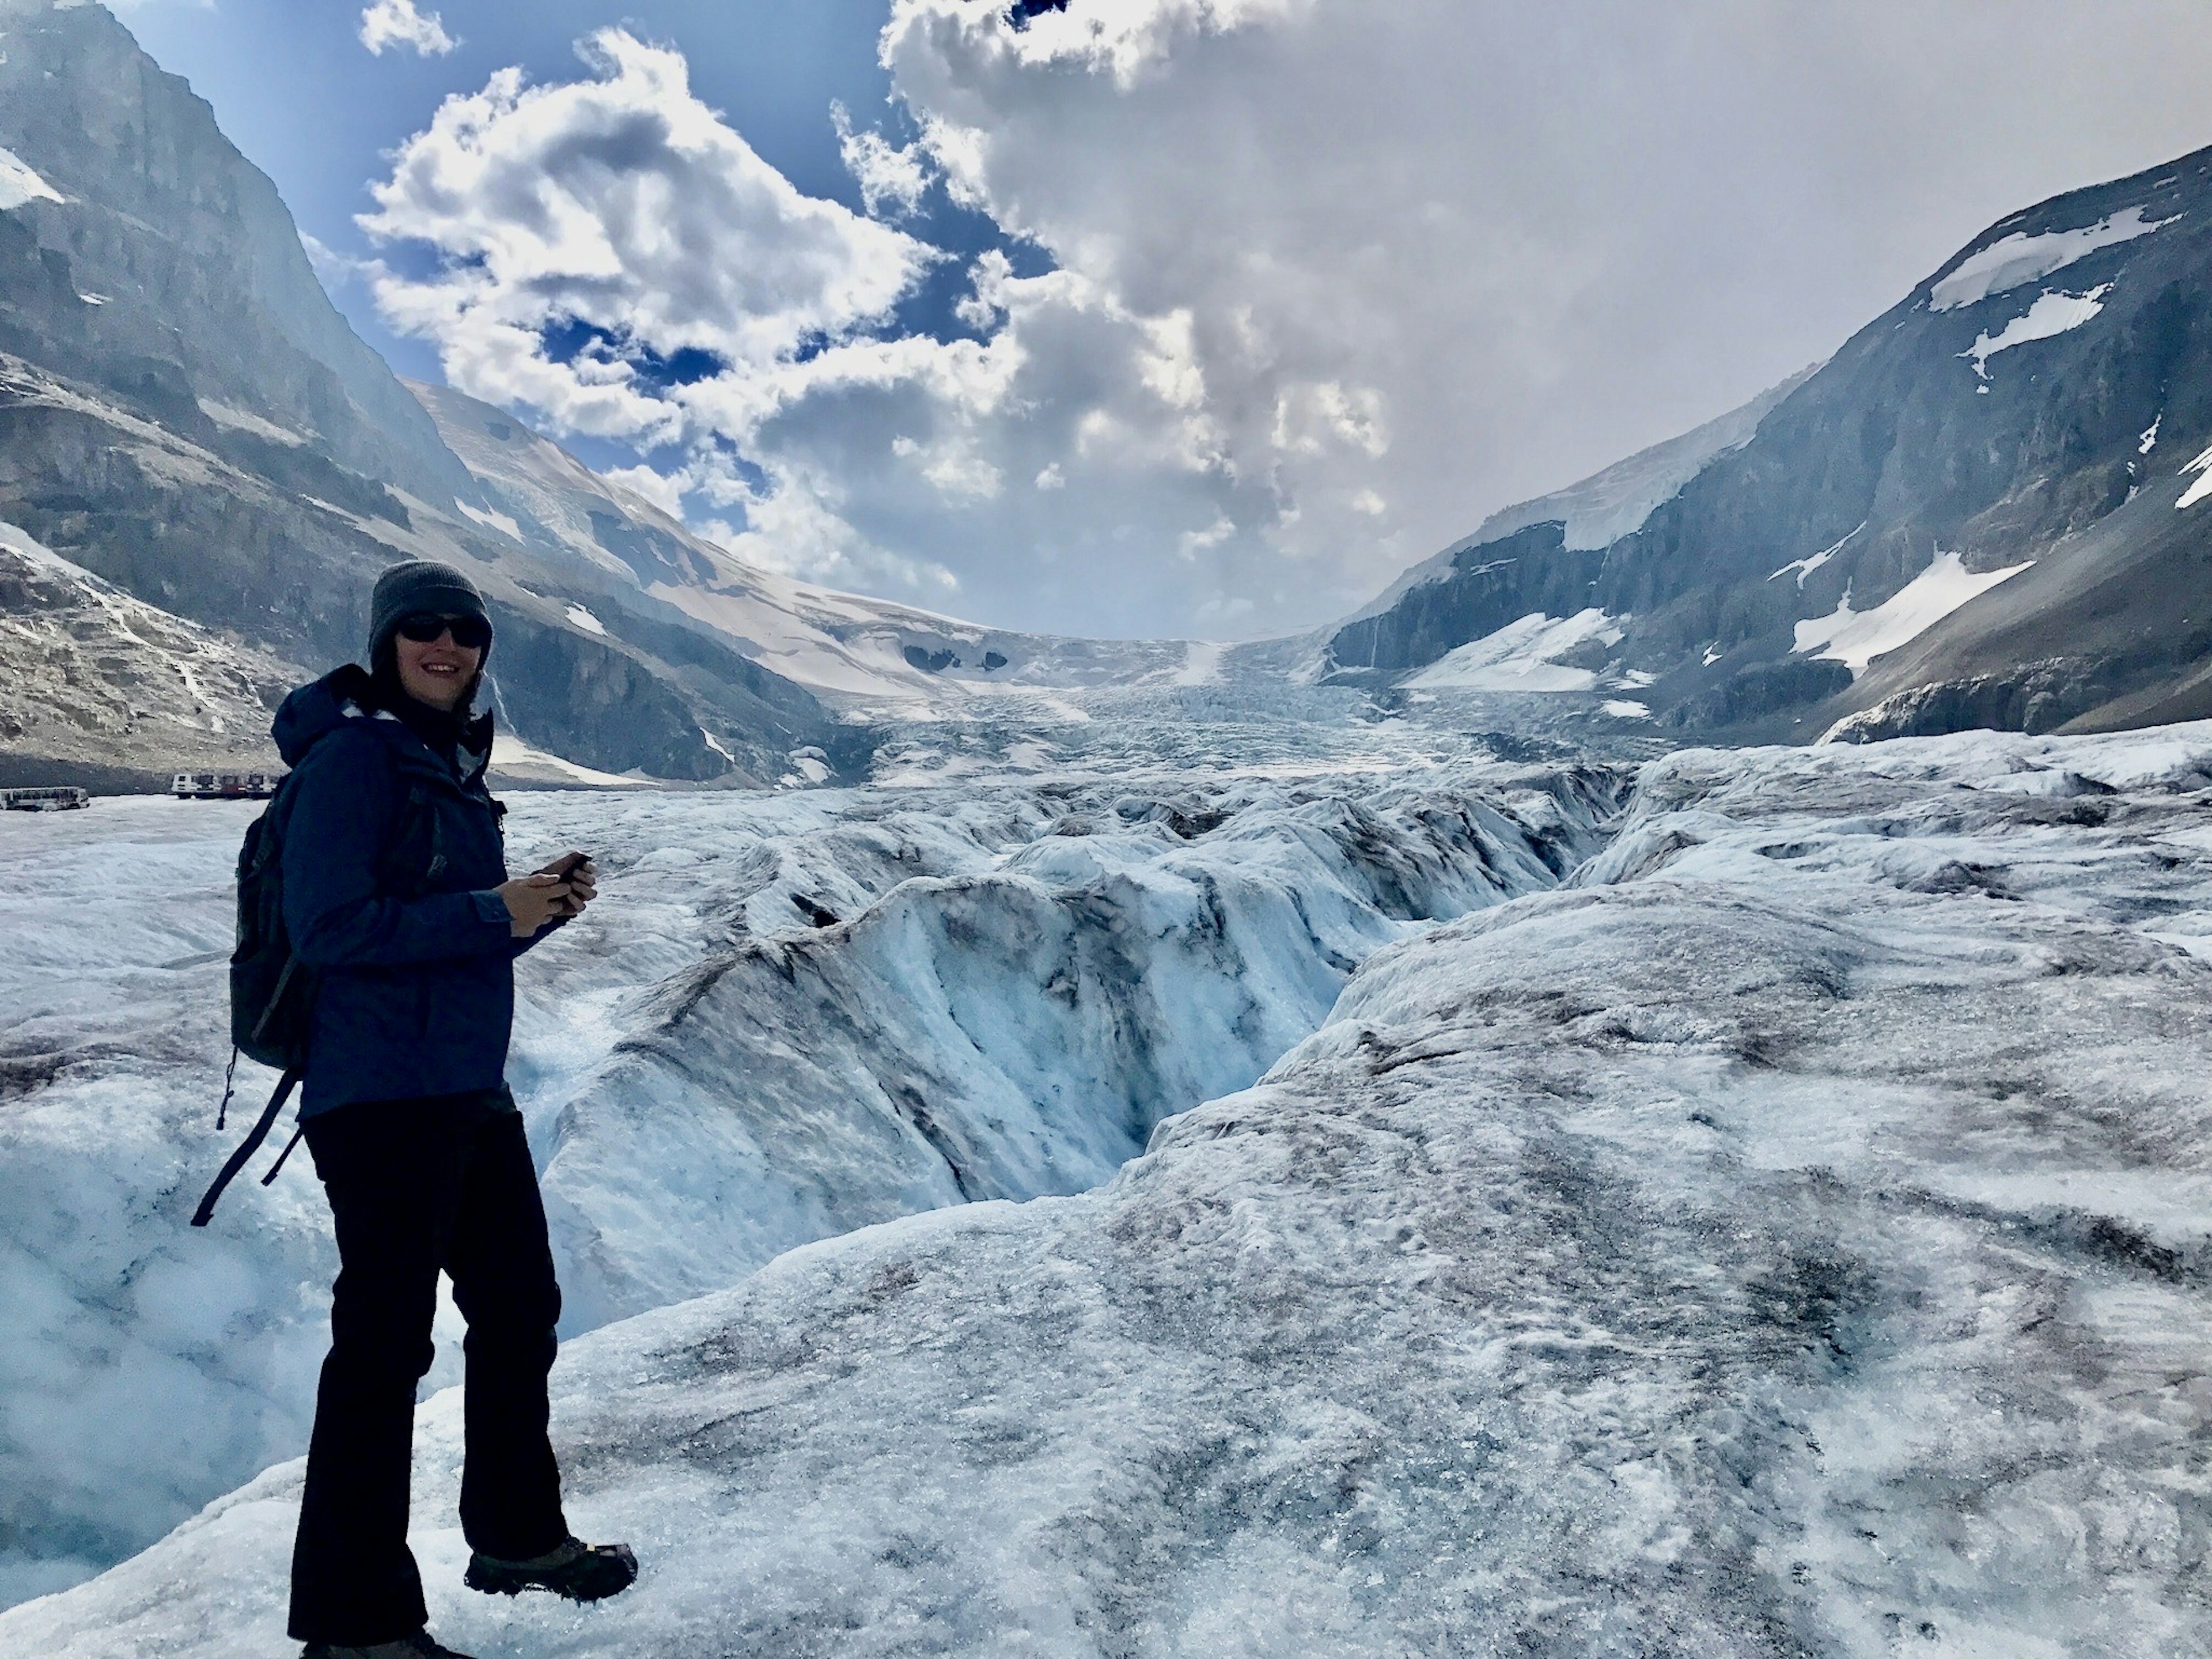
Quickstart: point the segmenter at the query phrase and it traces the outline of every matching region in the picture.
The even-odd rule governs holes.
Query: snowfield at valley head
[[[787,1251],[732,1285],[570,1341],[556,1371],[556,1432],[580,1529],[634,1540],[647,1566],[636,1591],[597,1610],[489,1601],[459,1589],[458,1393],[432,1399],[418,1423],[415,1536],[442,1638],[489,1655],[1195,1655],[2168,1656],[2209,1650],[2212,1127],[2203,1062],[2212,1030],[2212,725],[2090,739],[1972,735],[1853,748],[1681,753],[1648,766],[1607,843],[1565,877],[1432,927],[1350,927],[1366,946],[1340,996],[1255,1084],[1158,1122],[1142,1155],[1088,1193],[940,1206]],[[726,838],[644,836],[619,817],[689,802],[532,802],[546,834],[597,813],[609,854],[658,838],[722,919],[805,896],[833,909],[832,870],[883,896],[811,938],[846,965],[793,964],[828,1013],[914,996],[884,1027],[895,1046],[940,1017],[917,986],[952,961],[904,909],[942,893],[941,937],[981,941],[1001,980],[967,982],[1010,1036],[939,1074],[989,1122],[1023,1044],[1040,1068],[1075,1025],[1042,1025],[1041,934],[977,924],[991,881],[1100,895],[1120,866],[1158,904],[1201,852],[1279,873],[1190,819],[1150,865],[1113,829],[1076,887],[1023,864],[988,791],[904,803],[939,847],[974,847],[969,872],[890,886],[865,872],[896,839],[827,795],[752,806],[821,817],[757,890]],[[277,1656],[300,1465],[277,1465],[102,1577],[0,1615],[0,1654],[31,1656]],[[624,1126],[672,1110],[688,1062],[666,1002],[688,951],[610,934],[552,950],[555,980],[634,955],[605,1022],[646,1039],[584,1060],[588,1019],[555,1040],[542,987],[523,1043],[550,1190],[562,1193],[562,1116],[587,1096]],[[690,1006],[707,1049],[755,1064],[798,1001],[714,1000],[755,969],[757,939]],[[861,1030],[822,1030],[776,1087],[804,1090],[811,1066],[889,1098],[896,1079]],[[636,933],[682,937],[638,915],[688,890],[625,852],[609,860]],[[696,1226],[667,1197],[684,1170],[652,1158],[629,1170],[635,1207]],[[1345,792],[1422,849],[1421,807],[1380,788]],[[1159,953],[1175,1012],[1210,1030],[1192,959]],[[237,1249],[276,1248],[268,1194],[239,1202]],[[1042,1115],[1008,1128],[997,1180],[1053,1133]],[[1065,1139],[1065,1173],[1113,1148],[1097,1128]],[[1296,841],[1296,801],[1240,807]]]

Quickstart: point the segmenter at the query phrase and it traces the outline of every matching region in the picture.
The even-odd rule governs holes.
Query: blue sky
[[[372,251],[353,220],[373,206],[368,187],[382,155],[422,126],[445,96],[480,88],[495,70],[519,64],[534,82],[569,79],[578,72],[575,43],[598,27],[620,23],[643,38],[680,45],[702,99],[724,111],[763,157],[804,191],[862,209],[861,191],[842,161],[830,105],[840,101],[862,123],[903,124],[876,47],[887,9],[885,0],[805,0],[804,3],[763,3],[762,0],[675,0],[610,5],[589,0],[544,0],[528,6],[471,0],[423,6],[459,44],[444,55],[391,48],[372,57],[360,40],[361,6],[341,0],[143,0],[118,12],[155,58],[210,101],[227,135],[276,181],[302,229],[332,248],[363,257]],[[434,344],[386,330],[366,288],[347,284],[332,295],[356,328],[402,372],[417,379],[442,380]],[[929,205],[933,239],[964,252],[1004,243],[987,217],[955,210],[940,194]],[[940,305],[931,311],[933,325],[947,325]]]
[[[1073,0],[1014,30],[1001,0],[444,1],[413,0],[136,0],[121,13],[159,62],[189,78],[325,247],[325,281],[356,327],[402,370],[502,404],[760,564],[1008,626],[1076,634],[1247,637],[1326,623],[1497,508],[1565,484],[1726,410],[1834,349],[1989,223],[2057,191],[2146,167],[2212,142],[2212,38],[2197,0]]]

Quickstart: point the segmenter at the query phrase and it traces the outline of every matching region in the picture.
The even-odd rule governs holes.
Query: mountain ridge
[[[2162,496],[2169,516],[2190,486],[2174,463],[2212,441],[2212,316],[2203,296],[2212,266],[2212,149],[2025,208],[1989,226],[1765,412],[1750,440],[1716,455],[1634,529],[1599,548],[1574,548],[1559,519],[1538,520],[1448,548],[1439,570],[1340,624],[1324,648],[1323,677],[1394,687],[1528,617],[1564,622],[1595,608],[1618,637],[1553,664],[1581,671],[1591,692],[1620,691],[1621,716],[1701,738],[1741,741],[1950,731],[1959,722],[2081,731],[2200,706],[2182,694],[2205,649],[2194,622],[2212,616],[2201,575],[2204,533],[2184,508],[2179,527],[2120,511],[2143,496]],[[1855,663],[1844,634],[1890,647]],[[2091,617],[2045,613],[2096,592]]]

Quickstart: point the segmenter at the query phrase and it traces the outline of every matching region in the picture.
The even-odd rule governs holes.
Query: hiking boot
[[[529,1589],[544,1590],[581,1603],[609,1598],[630,1587],[638,1575],[638,1564],[631,1549],[625,1544],[587,1545],[572,1536],[549,1554],[522,1562],[503,1560],[473,1553],[464,1580],[469,1588],[487,1594],[516,1595]]]
[[[398,1640],[364,1646],[339,1645],[319,1642],[307,1644],[301,1651],[301,1659],[471,1659],[437,1643],[425,1629]]]

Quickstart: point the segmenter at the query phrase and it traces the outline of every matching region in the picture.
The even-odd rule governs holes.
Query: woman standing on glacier
[[[292,1568],[289,1631],[307,1659],[463,1659],[432,1639],[419,1572],[406,1543],[415,1391],[430,1365],[438,1273],[446,1272],[467,1324],[462,1524],[473,1553],[465,1582],[488,1594],[541,1589],[584,1602],[626,1589],[638,1570],[627,1546],[586,1546],[568,1531],[548,1430],[548,1384],[561,1302],[539,1191],[520,1116],[503,1080],[513,1012],[513,959],[595,897],[592,865],[575,853],[527,877],[507,878],[497,805],[485,789],[492,721],[471,713],[493,635],[483,599],[465,574],[446,565],[416,561],[386,569],[374,588],[368,672],[350,664],[289,696],[274,721],[276,743],[293,771],[281,854],[284,923],[298,959],[319,975],[302,1085],[301,1127],[333,1215],[340,1260]]]

